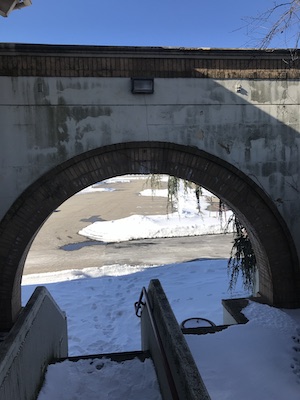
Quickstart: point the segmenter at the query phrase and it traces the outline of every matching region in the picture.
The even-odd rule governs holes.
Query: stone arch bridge
[[[165,173],[193,181],[213,192],[233,209],[247,229],[258,261],[259,271],[259,295],[270,304],[282,307],[300,307],[300,209],[299,192],[300,144],[299,105],[300,99],[299,62],[294,60],[289,51],[277,50],[272,51],[246,50],[75,46],[0,44],[0,51],[0,266],[0,332],[11,328],[21,309],[20,286],[24,263],[31,244],[39,229],[52,212],[63,202],[84,187],[110,177],[130,173]]]

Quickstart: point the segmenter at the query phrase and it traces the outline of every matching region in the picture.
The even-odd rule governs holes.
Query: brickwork
[[[27,76],[50,77],[128,77],[187,78],[238,79],[300,79],[300,63],[298,59],[293,60],[293,55],[287,50],[247,50],[225,49],[200,49],[125,47],[85,46],[10,44],[0,44],[0,76]]]
[[[167,143],[147,142],[134,142],[103,147],[78,156],[54,169],[27,189],[12,207],[1,224],[0,239],[0,259],[5,260],[5,267],[0,270],[0,296],[1,312],[0,330],[9,329],[19,311],[20,303],[20,285],[23,269],[22,259],[28,250],[28,245],[46,218],[62,203],[78,191],[93,183],[110,177],[131,173],[165,173],[178,176],[197,183],[207,188],[223,199],[235,210],[249,231],[260,269],[260,293],[269,303],[283,307],[293,307],[300,306],[299,290],[300,282],[299,272],[292,267],[298,265],[296,253],[288,234],[284,222],[270,200],[243,174],[223,161],[194,148]],[[266,226],[269,234],[265,235]],[[217,183],[216,176],[220,178]]]
[[[284,221],[274,204],[249,178],[227,163],[195,148],[160,142],[136,142],[117,144],[96,149],[73,158],[58,166],[39,179],[18,198],[0,224],[0,331],[10,329],[21,308],[20,282],[22,277],[24,260],[34,237],[45,220],[58,206],[78,191],[97,181],[110,177],[131,173],[165,173],[193,181],[209,189],[226,202],[236,213],[247,229],[259,264],[260,284],[260,294],[271,304],[283,307],[300,307],[300,273],[297,268],[299,264],[293,241]],[[156,48],[130,47],[0,44],[0,76],[21,77],[129,77],[241,79],[300,79],[300,62],[287,50],[264,51],[260,50]]]

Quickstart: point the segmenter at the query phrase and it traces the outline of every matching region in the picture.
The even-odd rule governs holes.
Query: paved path
[[[165,197],[151,197],[140,196],[139,192],[148,187],[146,179],[136,179],[129,182],[121,182],[106,184],[106,186],[115,191],[93,192],[74,196],[60,206],[50,217],[41,229],[32,246],[25,264],[24,274],[39,273],[69,269],[78,269],[115,264],[145,265],[150,264],[164,264],[187,261],[202,258],[228,258],[232,243],[232,235],[208,235],[196,237],[139,240],[127,242],[104,244],[100,242],[90,240],[78,234],[81,229],[96,221],[117,219],[136,214],[157,215],[166,213],[167,201]]]

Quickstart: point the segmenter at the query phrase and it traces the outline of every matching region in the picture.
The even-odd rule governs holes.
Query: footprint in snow
[[[297,328],[297,335],[292,336],[292,338],[294,345],[293,344],[294,355],[293,360],[291,364],[291,368],[294,374],[296,375],[297,379],[297,383],[299,383],[300,385],[300,328]]]

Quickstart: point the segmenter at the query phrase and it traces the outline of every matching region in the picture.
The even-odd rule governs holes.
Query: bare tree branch
[[[292,49],[298,48],[299,41],[300,21],[300,0],[291,0],[293,1],[279,3],[275,2],[273,7],[272,7],[255,17],[246,18],[248,35],[256,37],[255,41],[260,45],[254,47],[265,48],[270,47],[272,43],[276,38],[277,42],[281,34],[285,44],[283,47],[294,48]]]

